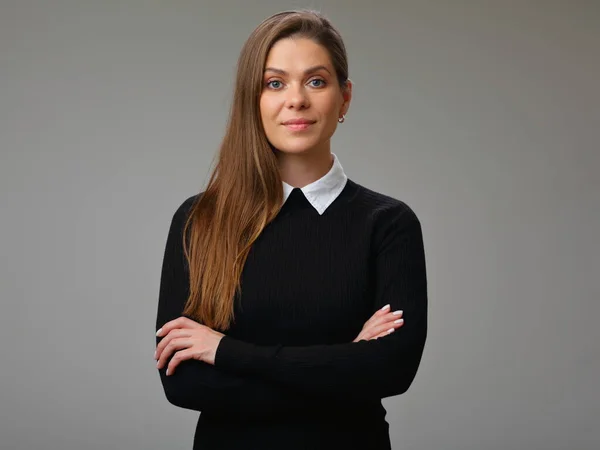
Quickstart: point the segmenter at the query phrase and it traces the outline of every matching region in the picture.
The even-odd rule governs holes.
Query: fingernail
[[[159,367],[160,363],[160,361],[158,361],[156,365],[157,369]]]
[[[392,328],[388,330],[387,333],[390,334],[393,332],[394,332],[394,328]]]
[[[402,310],[399,310],[394,312],[393,311],[393,315],[400,315],[404,312]]]
[[[154,358],[156,361],[157,357],[157,351],[155,351],[154,354]]]
[[[169,369],[166,370],[166,374],[168,377],[169,373]]]
[[[162,328],[161,328],[156,332],[156,336],[160,336],[161,331],[162,333]]]
[[[391,306],[389,304],[385,305],[385,306],[381,308],[381,312],[382,311],[387,309]]]
[[[402,323],[403,323],[403,319],[397,319],[399,320],[395,320],[394,323],[399,323],[397,324]]]

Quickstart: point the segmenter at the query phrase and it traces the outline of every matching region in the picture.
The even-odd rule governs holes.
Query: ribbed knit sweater
[[[241,278],[241,294],[235,297],[235,321],[218,346],[214,365],[194,360],[183,361],[170,377],[165,374],[167,363],[159,372],[166,397],[171,404],[201,412],[196,429],[193,448],[206,450],[331,449],[390,450],[389,425],[380,399],[406,393],[417,372],[427,336],[427,279],[421,225],[413,210],[404,202],[370,190],[349,179],[342,192],[321,216],[311,205],[300,189],[295,188],[275,219],[268,224],[250,250]],[[196,196],[184,201],[174,214],[167,239],[162,268],[156,329],[181,315],[189,292],[188,269],[181,243],[183,225]],[[386,303],[391,305],[390,311],[403,310],[404,325],[391,334],[376,340],[353,342],[367,320]]]

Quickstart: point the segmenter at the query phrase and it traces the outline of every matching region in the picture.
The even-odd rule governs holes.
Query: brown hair
[[[348,77],[348,68],[346,50],[340,35],[330,22],[318,12],[306,10],[280,12],[266,19],[252,32],[243,47],[238,60],[234,96],[224,137],[221,144],[217,163],[211,175],[206,190],[198,196],[192,207],[184,228],[184,249],[189,269],[190,291],[183,314],[214,329],[224,331],[228,329],[234,319],[234,298],[240,291],[240,281],[242,270],[251,247],[266,225],[276,217],[281,208],[283,200],[282,183],[275,154],[264,132],[259,109],[265,65],[270,49],[280,39],[291,37],[308,38],[323,46],[329,54],[341,88],[345,87]]]

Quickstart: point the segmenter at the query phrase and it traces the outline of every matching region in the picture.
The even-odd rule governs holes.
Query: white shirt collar
[[[301,188],[301,190],[307,199],[321,216],[339,195],[344,188],[348,179],[339,160],[336,155],[332,153],[334,161],[332,166],[328,173],[321,178]],[[288,199],[294,187],[283,181],[283,204]]]

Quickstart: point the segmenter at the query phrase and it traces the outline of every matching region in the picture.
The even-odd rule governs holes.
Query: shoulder
[[[357,192],[355,198],[355,202],[358,208],[362,210],[377,224],[382,225],[394,223],[400,223],[419,222],[417,215],[412,207],[406,202],[402,200],[380,192],[375,191],[353,181],[349,180],[349,182],[353,183],[356,187]]]
[[[174,220],[181,220],[186,219],[192,208],[201,195],[203,193],[199,193],[188,197],[180,203],[178,207],[174,210],[173,217]]]
[[[200,194],[196,194],[186,198],[183,202],[181,202],[175,212],[175,215],[183,215],[185,216],[192,208],[192,207],[197,200],[200,196]]]
[[[171,221],[171,231],[173,232],[177,231],[177,232],[181,233],[185,225],[187,219],[194,205],[202,193],[187,197],[187,198],[179,203],[172,214]]]
[[[411,248],[421,252],[423,245],[423,237],[421,223],[414,210],[407,202],[357,184],[356,204],[370,223],[372,245],[378,255],[387,252],[404,252]]]

